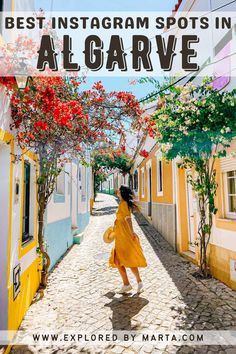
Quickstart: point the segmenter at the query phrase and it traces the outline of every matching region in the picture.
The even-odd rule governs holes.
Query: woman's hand
[[[132,235],[132,238],[134,241],[138,239],[139,241],[139,238],[137,234],[133,231],[132,220],[130,216],[126,216],[125,219],[127,223],[129,230]]]
[[[139,237],[134,231],[132,235],[133,239],[134,240],[138,239],[139,241]]]

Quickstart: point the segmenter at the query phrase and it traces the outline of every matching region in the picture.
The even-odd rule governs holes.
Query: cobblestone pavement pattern
[[[173,251],[167,243],[143,217],[139,216],[133,219],[135,230],[140,236],[142,246],[149,266],[141,270],[146,290],[139,296],[123,296],[115,294],[115,290],[121,286],[121,282],[117,270],[108,268],[107,261],[112,246],[103,243],[102,236],[105,229],[113,223],[117,206],[116,199],[112,196],[99,194],[92,217],[85,233],[85,238],[81,245],[74,245],[50,275],[48,287],[42,300],[32,305],[25,316],[20,329],[48,330],[61,330],[70,329],[76,332],[89,330],[94,332],[104,330],[109,331],[122,329],[127,330],[150,330],[157,331],[164,330],[195,329],[236,329],[236,293],[215,279],[199,280],[192,275],[196,268]],[[13,347],[10,354],[21,354],[40,353],[47,354],[66,353],[70,354],[79,353],[120,353],[124,354],[139,353],[224,353],[231,354],[236,353],[236,347],[204,346],[185,346],[179,347],[172,345],[162,348],[155,343],[125,343],[113,344],[104,342],[95,346],[90,343],[70,343],[64,347],[49,346],[43,347],[36,346],[30,347]],[[131,284],[136,285],[134,279],[130,273]]]

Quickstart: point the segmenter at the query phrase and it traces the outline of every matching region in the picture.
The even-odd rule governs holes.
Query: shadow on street
[[[95,216],[99,216],[110,215],[114,214],[117,209],[117,205],[116,207],[106,207],[94,210],[93,209],[93,213],[91,213]]]
[[[131,325],[131,321],[135,315],[136,315],[141,311],[143,307],[147,305],[149,302],[148,300],[136,294],[132,296],[130,296],[127,294],[119,298],[113,298],[115,294],[110,292],[104,295],[108,297],[113,300],[109,303],[104,306],[111,308],[112,312],[112,318],[110,318],[112,323],[112,327],[114,331],[119,330],[137,330],[141,328],[139,323]]]
[[[20,354],[35,354],[35,352],[30,349],[27,345],[24,345],[20,346],[14,346],[12,351],[9,353],[13,353],[19,349],[20,350]]]
[[[190,262],[186,260],[173,250],[169,244],[145,218],[141,213],[135,213],[135,218],[138,224],[152,248],[171,278],[175,286],[180,293],[179,297],[183,302],[183,306],[177,306],[171,305],[171,310],[177,320],[175,327],[176,330],[232,330],[236,328],[236,315],[235,310],[231,305],[236,298],[236,294],[224,284],[214,278],[201,280],[196,278],[192,275],[196,270],[195,266]],[[196,351],[201,353],[205,352],[206,348],[191,346],[193,347],[181,346],[175,353],[186,353],[185,349],[190,354]],[[226,346],[218,346],[219,350],[226,349]]]

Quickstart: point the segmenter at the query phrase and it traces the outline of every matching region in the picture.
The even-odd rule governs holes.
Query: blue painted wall
[[[77,219],[78,233],[79,233],[83,232],[86,226],[88,225],[90,217],[90,212],[88,212],[81,214],[79,212]]]
[[[86,203],[87,212],[81,213],[77,213],[77,229],[73,231],[71,227],[72,225],[72,219],[71,215],[67,218],[51,223],[47,223],[47,215],[45,222],[45,238],[47,249],[49,255],[51,260],[50,269],[57,263],[67,250],[67,249],[71,247],[73,243],[73,233],[75,234],[82,233],[88,224],[90,217],[90,202],[88,198],[89,192],[91,187],[89,184],[89,175],[88,170],[86,170],[87,178],[86,177],[87,184],[86,189],[87,199],[81,201]],[[65,196],[67,192],[65,190],[65,194],[61,195],[54,193],[54,203],[65,203]],[[70,211],[72,211],[72,206],[71,189],[70,192]],[[77,195],[77,210],[78,208],[78,193]]]
[[[71,218],[69,217],[70,218],[63,219],[46,225],[45,230],[45,238],[47,246],[47,251],[50,257],[51,261],[50,269],[54,266],[67,250],[73,243],[73,237],[71,231]]]
[[[71,222],[71,218],[70,218],[60,220],[53,223],[47,224],[45,228],[45,239],[47,246],[47,251],[50,257],[51,261],[49,270],[55,265],[67,250],[67,249],[71,247],[73,243],[73,237],[71,227],[72,226]],[[89,212],[81,214],[78,214],[77,221],[78,228],[77,231],[79,233],[83,232],[89,222],[90,217],[90,213]]]

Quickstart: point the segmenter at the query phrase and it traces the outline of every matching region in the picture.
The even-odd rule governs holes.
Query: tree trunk
[[[200,220],[198,229],[198,233],[200,240],[200,270],[201,274],[205,277],[207,277],[208,270],[207,269],[207,258],[206,239],[205,229],[206,221],[206,205],[204,195],[200,195],[202,196],[199,196],[199,204]]]
[[[39,202],[38,224],[38,236],[39,248],[42,255],[43,261],[43,268],[41,274],[41,282],[40,286],[46,289],[48,277],[48,271],[50,264],[50,258],[48,254],[45,249],[44,244],[44,216],[45,210],[42,204]]]
[[[42,289],[46,288],[47,284],[48,276],[48,271],[50,264],[50,258],[48,254],[45,249],[44,238],[44,217],[47,204],[47,188],[46,183],[44,178],[39,184],[38,182],[38,204],[39,208],[38,213],[38,238],[39,248],[42,255],[43,265],[41,273],[41,279],[40,288]],[[39,177],[45,177],[44,174],[44,164],[43,155],[41,155],[40,158],[40,166]]]
[[[207,256],[207,252],[208,246],[210,239],[213,222],[213,215],[216,211],[214,204],[214,198],[216,194],[217,187],[216,178],[215,180],[216,173],[214,169],[214,164],[215,160],[213,159],[212,164],[210,159],[204,161],[200,161],[196,164],[195,168],[198,175],[196,180],[192,180],[192,184],[196,193],[197,193],[198,199],[199,210],[200,220],[198,227],[198,231],[200,250],[200,272],[204,278],[209,277],[209,268]]]

